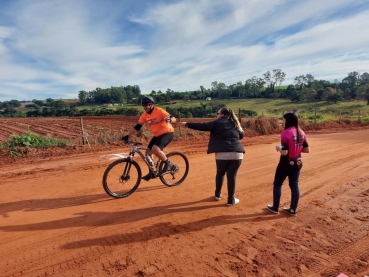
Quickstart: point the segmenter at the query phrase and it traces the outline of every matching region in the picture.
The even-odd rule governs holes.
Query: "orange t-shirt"
[[[174,132],[174,129],[170,122],[169,113],[163,109],[155,106],[150,114],[146,112],[145,112],[141,115],[139,119],[139,123],[143,125],[145,123],[149,124],[149,126],[154,136],[157,137],[166,133],[173,132]]]

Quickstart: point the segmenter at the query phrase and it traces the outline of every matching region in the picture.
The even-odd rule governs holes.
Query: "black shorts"
[[[172,141],[174,137],[174,133],[173,132],[169,132],[169,133],[164,134],[158,137],[153,137],[150,142],[148,146],[149,149],[153,149],[151,148],[155,145],[159,147],[162,150]]]

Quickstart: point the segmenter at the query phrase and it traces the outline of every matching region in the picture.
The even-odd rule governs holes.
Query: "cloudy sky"
[[[369,0],[363,0],[164,0],[0,0],[0,101],[17,100],[77,98],[80,90],[91,91],[98,87],[103,88],[114,86],[139,85],[143,94],[159,89],[164,92],[169,88],[175,91],[197,90],[202,86],[209,89],[213,81],[223,82],[227,85],[245,81],[253,76],[260,77],[267,71],[279,68],[287,74],[284,85],[291,84],[296,76],[311,74],[317,79],[342,80],[349,72],[356,71],[360,73],[369,72]]]

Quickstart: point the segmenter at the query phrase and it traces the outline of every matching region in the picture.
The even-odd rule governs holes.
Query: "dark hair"
[[[224,107],[220,109],[220,111],[223,116],[224,117],[232,121],[235,125],[237,129],[241,132],[243,131],[243,130],[239,121],[237,117],[233,111],[233,110],[230,109],[226,107]]]
[[[150,103],[154,104],[155,101],[154,100],[151,96],[146,96],[141,99],[141,104]]]
[[[291,127],[295,127],[297,131],[297,142],[300,142],[301,140],[301,132],[299,127],[298,118],[297,114],[293,112],[289,112],[289,113],[284,114],[283,117],[286,121],[285,120],[285,124],[284,128],[285,130]]]

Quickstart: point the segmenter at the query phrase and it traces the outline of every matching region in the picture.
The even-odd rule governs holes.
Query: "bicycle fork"
[[[130,179],[130,175],[129,172],[130,174],[131,164],[132,166],[131,162],[126,162],[124,170],[120,178],[121,183],[122,182],[127,181]],[[129,161],[132,161],[134,157],[130,156],[128,157]]]

